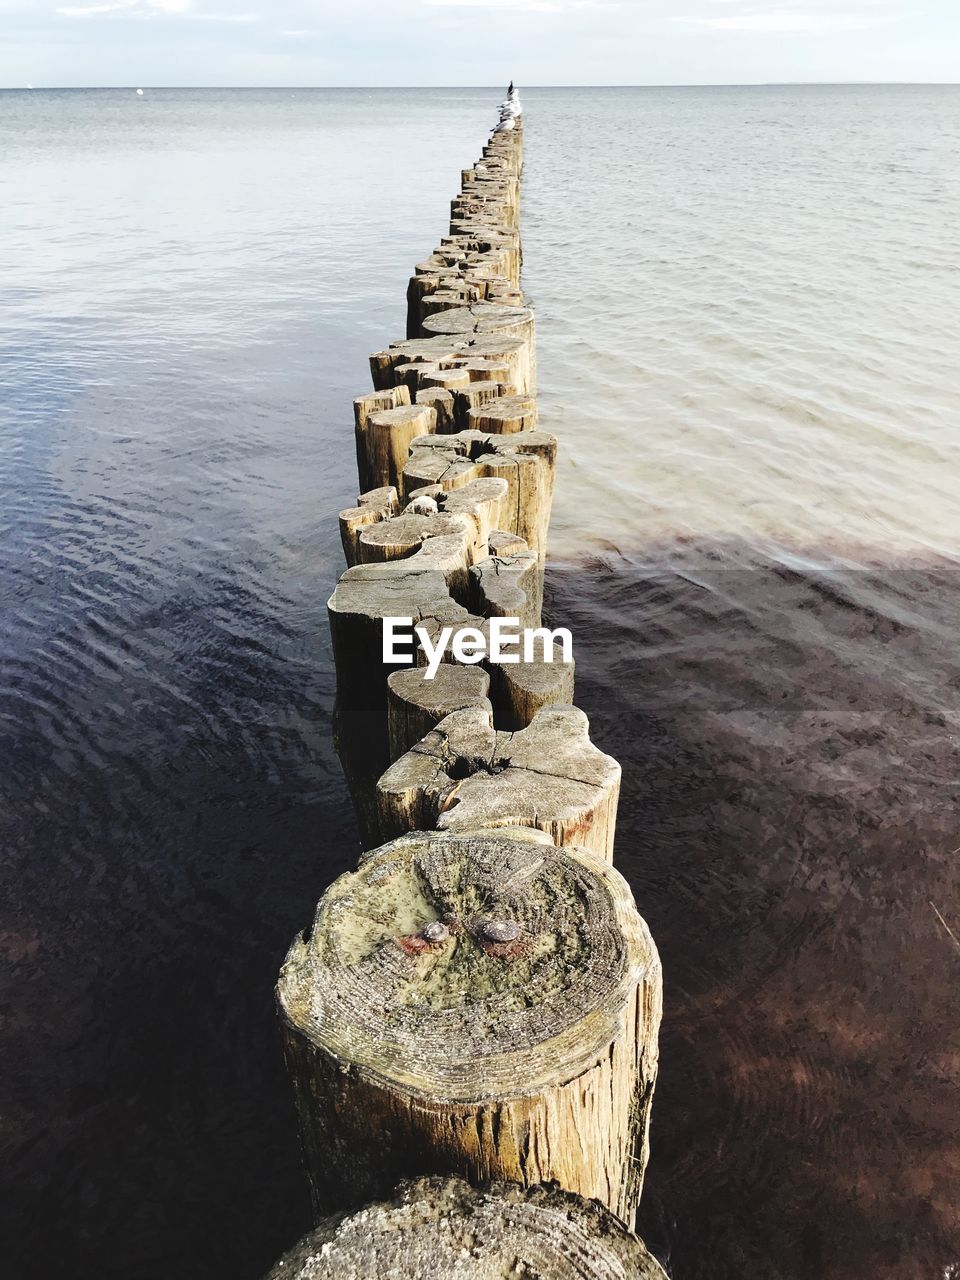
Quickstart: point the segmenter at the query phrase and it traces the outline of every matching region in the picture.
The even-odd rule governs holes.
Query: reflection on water
[[[578,696],[599,743],[624,764],[617,852],[664,957],[663,1056],[641,1228],[679,1280],[748,1276],[941,1279],[960,1269],[960,942],[960,571],[959,427],[960,253],[951,227],[960,208],[960,89],[767,89],[569,94],[551,105],[551,129],[528,128],[525,280],[538,315],[542,418],[563,442],[553,525],[552,616],[576,636]]]
[[[235,93],[0,93],[0,237],[7,253],[0,289],[0,705],[2,862],[0,892],[4,1043],[0,1273],[7,1280],[258,1277],[309,1223],[271,992],[285,950],[330,878],[353,863],[359,847],[331,740],[332,679],[324,603],[342,563],[335,512],[355,497],[350,398],[368,385],[367,354],[403,328],[409,267],[434,243],[462,160],[484,134],[493,95]],[[389,209],[357,198],[377,183],[392,191]],[[412,183],[409,150],[422,152]]]
[[[956,485],[956,218],[960,90],[530,91],[525,220],[528,288],[538,311],[544,418],[564,443],[554,520],[550,610],[576,637],[579,697],[599,743],[625,766],[618,856],[665,957],[666,1016],[643,1230],[680,1280],[944,1277],[960,1260],[957,1092],[960,905],[956,806],[960,676]],[[349,398],[367,385],[366,354],[402,332],[408,267],[435,244],[458,173],[491,118],[488,91],[0,94],[0,233],[10,258],[0,283],[0,568],[3,1018],[3,1278],[254,1279],[306,1227],[307,1213],[272,1010],[272,981],[287,943],[330,878],[353,861],[357,842],[329,738],[332,682],[323,603],[341,563],[334,513],[354,497]]]
[[[940,1277],[960,1258],[960,1144],[955,1104],[960,1077],[960,941],[960,873],[957,801],[960,779],[960,573],[887,567],[872,573],[803,573],[770,563],[750,570],[664,569],[657,560],[703,559],[686,546],[553,568],[550,609],[588,639],[578,652],[578,694],[596,737],[624,766],[616,855],[661,949],[665,975],[665,1016],[650,1166],[640,1227],[678,1278],[772,1275],[785,1278]]]

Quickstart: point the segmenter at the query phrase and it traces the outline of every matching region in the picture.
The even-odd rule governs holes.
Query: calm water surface
[[[538,314],[543,418],[565,446],[552,531],[551,614],[575,628],[580,692],[597,740],[625,765],[618,857],[664,954],[667,1010],[643,1231],[678,1280],[960,1275],[959,943],[960,618],[958,464],[960,89],[529,91],[525,197],[526,287]],[[353,496],[349,398],[367,386],[366,353],[403,332],[405,277],[438,237],[461,167],[478,149],[498,95],[468,91],[0,93],[0,469],[4,894],[3,1256],[10,1277],[256,1278],[308,1223],[272,1008],[271,983],[289,939],[358,848],[330,738],[332,680],[323,603],[341,564],[333,513]]]

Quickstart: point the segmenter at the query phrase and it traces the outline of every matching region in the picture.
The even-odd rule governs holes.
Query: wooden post
[[[395,385],[384,390],[357,397],[353,400],[355,423],[355,439],[359,486],[362,491],[371,490],[377,484],[370,466],[370,451],[367,439],[367,424],[371,414],[410,405],[411,401],[409,390],[405,386]]]
[[[416,404],[432,407],[437,415],[436,429],[437,433],[449,433],[457,430],[454,418],[454,403],[452,393],[442,388],[427,387],[419,389],[416,395]]]
[[[555,704],[573,704],[575,677],[575,664],[573,660],[547,663],[541,661],[523,662],[512,665],[490,665],[491,687],[490,696],[499,729],[515,731],[529,726],[542,707]]]
[[[535,551],[525,549],[489,556],[476,562],[470,572],[474,592],[473,611],[486,617],[516,618],[523,629],[540,627],[543,595],[543,575],[539,557]]]
[[[490,677],[483,668],[476,666],[462,666],[447,662],[441,665],[432,679],[427,679],[424,667],[406,668],[392,672],[387,679],[387,709],[390,761],[394,761],[416,746],[440,721],[453,712],[478,705],[490,713],[489,699]]]
[[[435,432],[437,421],[436,411],[428,405],[408,405],[368,414],[361,440],[366,451],[366,465],[371,487],[392,486],[399,488],[401,475],[408,456],[410,442],[417,437]]]
[[[370,1205],[351,1215],[343,1213],[327,1218],[278,1262],[265,1280],[502,1280],[513,1277],[537,1280],[667,1280],[666,1274],[639,1239],[602,1205],[545,1185],[524,1189],[514,1184],[492,1183],[477,1190],[459,1178],[432,1177],[403,1183],[388,1201]]]
[[[557,450],[557,439],[548,433],[539,431],[527,431],[517,434],[487,437],[487,450],[476,459],[486,477],[500,477],[508,483],[508,503],[515,515],[510,527],[543,557],[546,551],[547,534],[552,506]]]
[[[532,833],[478,833],[452,836],[416,834],[399,839],[365,858],[358,870],[338,878],[321,900],[310,935],[295,939],[281,972],[277,992],[288,1066],[293,1078],[306,1165],[317,1208],[349,1207],[389,1193],[400,1177],[455,1173],[471,1180],[503,1179],[527,1186],[552,1181],[577,1194],[598,1199],[629,1225],[633,1221],[646,1164],[649,1109],[656,1075],[662,980],[657,952],[625,881],[613,868],[585,849],[560,849]]]
[[[469,414],[467,426],[471,429],[492,434],[509,434],[536,429],[538,419],[537,403],[534,396],[517,394],[502,396],[485,404],[472,409]]]
[[[397,491],[393,486],[387,486],[359,494],[356,507],[345,509],[339,513],[340,534],[345,557],[348,567],[359,563],[358,543],[361,530],[367,525],[388,519],[396,514],[399,509]]]
[[[376,805],[382,839],[392,838],[408,831],[436,829],[444,831],[515,826],[544,830],[556,844],[584,846],[611,862],[621,775],[620,765],[590,743],[588,718],[576,707],[556,704],[541,707],[527,728],[514,733],[496,731],[486,709],[474,706],[448,715],[412,749],[387,768],[376,786]]]
[[[470,379],[470,370],[459,367],[449,372],[465,373],[468,379],[466,386],[454,392],[454,413],[455,421],[459,429],[467,429],[469,416],[471,412],[500,398],[503,391],[502,385],[495,381],[478,381]]]

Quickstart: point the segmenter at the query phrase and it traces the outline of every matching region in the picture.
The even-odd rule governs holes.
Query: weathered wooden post
[[[540,709],[526,728],[514,733],[496,732],[484,707],[474,706],[452,713],[385,771],[376,786],[377,825],[383,839],[408,831],[435,829],[452,832],[478,828],[531,827],[547,833],[557,844],[585,847],[611,862],[621,775],[620,764],[590,743],[588,718],[577,707],[549,704]]]
[[[640,1240],[602,1205],[545,1185],[529,1189],[497,1182],[477,1190],[458,1178],[431,1177],[402,1184],[390,1200],[370,1205],[357,1213],[332,1215],[281,1259],[265,1280],[511,1280],[667,1280],[665,1273]]]
[[[288,1065],[294,1082],[305,1160],[317,1210],[354,1206],[389,1193],[399,1178],[427,1173],[456,1173],[471,1180],[502,1179],[528,1186],[555,1180],[564,1189],[601,1201],[628,1224],[633,1222],[646,1165],[648,1120],[657,1067],[657,1035],[661,1012],[661,973],[656,950],[625,881],[610,865],[585,849],[559,849],[545,836],[531,832],[481,832],[456,836],[416,832],[378,849],[326,891],[309,934],[294,940],[276,988]]]
[[[362,432],[358,436],[358,446],[365,449],[366,472],[370,488],[385,486],[399,487],[401,474],[408,455],[410,442],[419,436],[434,432],[437,424],[436,412],[430,405],[408,404],[367,414]]]
[[[520,285],[519,185],[523,129],[514,100],[451,204],[450,231],[409,281],[407,337],[370,357],[373,392],[354,401],[360,498],[339,516],[346,568],[328,604],[337,673],[336,737],[367,848],[386,839],[323,895],[312,929],[293,942],[276,988],[287,1062],[293,1079],[304,1155],[317,1213],[341,1209],[277,1265],[269,1280],[435,1280],[467,1274],[486,1280],[530,1274],[544,1280],[664,1280],[662,1271],[624,1224],[633,1222],[648,1154],[649,1113],[656,1075],[662,980],[656,948],[612,859],[621,766],[590,743],[588,719],[573,706],[573,661],[471,664],[464,652],[425,671],[423,651],[409,654],[409,667],[390,668],[382,651],[384,617],[410,617],[434,640],[448,627],[489,639],[503,617],[538,627],[558,441],[537,428],[535,331]],[[405,1176],[421,1180],[394,1191]]]
[[[520,730],[530,725],[541,708],[555,704],[573,704],[575,682],[575,664],[573,660],[559,661],[549,663],[542,661],[521,662],[513,665],[491,665],[491,684],[490,697],[495,709],[498,726],[504,730]]]
[[[444,662],[431,679],[427,679],[425,669],[421,666],[394,671],[387,678],[387,711],[390,761],[394,761],[416,746],[440,721],[453,712],[475,706],[489,709],[490,676],[479,666],[462,666]]]

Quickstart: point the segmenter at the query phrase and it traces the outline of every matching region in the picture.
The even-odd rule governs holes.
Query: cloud
[[[841,13],[784,11],[752,12],[716,17],[700,15],[670,17],[670,22],[713,30],[718,30],[784,34],[791,33],[823,34],[838,32],[862,30],[893,20],[897,16],[886,13]]]
[[[162,13],[175,15],[185,13],[191,9],[193,0],[114,0],[110,2],[82,6],[64,6],[56,9],[57,14],[70,17],[86,17],[124,11],[131,11],[135,14],[154,16]]]
[[[535,12],[548,13],[559,12],[564,6],[554,0],[421,0],[421,4],[430,7],[471,8],[517,12]]]
[[[592,10],[613,9],[621,7],[619,0],[420,0],[421,5],[432,8],[468,8],[482,10],[515,13],[556,13],[588,9]]]
[[[63,16],[76,17],[93,16],[132,8],[138,0],[119,0],[119,3],[112,3],[96,4],[88,6],[68,6],[57,8],[55,12]]]
[[[55,12],[59,15],[74,18],[90,17],[116,13],[128,13],[131,17],[156,18],[164,15],[186,17],[193,21],[244,24],[258,22],[261,16],[257,13],[199,12],[193,10],[193,0],[106,0],[106,2],[87,5],[71,5],[58,7]]]

